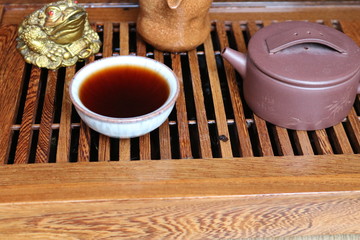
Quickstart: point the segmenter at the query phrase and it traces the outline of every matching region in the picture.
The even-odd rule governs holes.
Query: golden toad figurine
[[[60,1],[48,4],[26,17],[18,29],[17,48],[23,56],[26,62],[43,68],[54,69],[73,65],[79,60],[87,58],[99,51],[101,44],[98,34],[91,28],[87,18],[87,12],[75,2],[70,0]]]

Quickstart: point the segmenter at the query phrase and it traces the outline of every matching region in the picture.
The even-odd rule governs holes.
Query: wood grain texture
[[[334,144],[334,146],[336,150],[338,153],[349,154],[353,153],[353,151],[351,145],[347,136],[344,128],[342,123],[336,124],[338,125],[333,126],[333,131],[335,135],[336,140]],[[334,136],[331,137],[334,138]]]
[[[57,147],[56,162],[69,161],[70,157],[71,132],[71,123],[72,105],[71,100],[69,94],[69,84],[75,73],[75,66],[66,68],[66,74],[64,84],[61,113],[60,123],[59,130],[59,141]]]
[[[297,146],[297,148],[301,154],[306,155],[313,155],[314,153],[307,131],[301,130],[297,130],[299,131],[295,131],[294,135],[295,139],[295,143]]]
[[[231,157],[233,156],[232,152],[231,145],[226,116],[221,89],[217,68],[216,64],[214,51],[211,40],[210,36],[205,40],[204,45],[207,65],[208,69],[209,79],[214,107],[216,121],[218,142],[222,157]],[[219,140],[221,136],[225,141]]]
[[[241,96],[236,79],[235,72],[233,68],[228,61],[224,61],[224,65],[225,71],[227,77],[227,81],[234,113],[235,122],[237,130],[239,141],[239,147],[242,156],[246,157],[253,156],[252,149],[249,132],[248,132]],[[220,48],[223,49],[229,46],[226,34],[225,25],[224,21],[218,21],[216,24],[217,31],[220,44]],[[243,37],[241,35],[241,39],[237,39],[237,42],[243,41]],[[235,37],[239,37],[238,33]],[[236,28],[240,28],[237,25]]]
[[[52,143],[52,126],[54,115],[54,105],[56,90],[57,77],[58,71],[54,70],[48,72],[44,101],[41,117],[40,127],[36,151],[35,162],[38,163],[44,163],[48,162],[50,152],[50,148]]]
[[[315,145],[317,149],[320,154],[333,154],[332,146],[331,145],[325,129],[320,129],[322,130],[317,130],[314,132],[315,144]]]
[[[90,149],[91,143],[90,130],[88,126],[82,121],[80,121],[80,130],[79,137],[78,152],[77,161],[80,162],[89,162],[90,160]],[[76,159],[69,159],[73,161]]]
[[[211,144],[209,134],[209,130],[207,118],[206,109],[204,103],[204,97],[202,88],[201,77],[198,65],[198,58],[196,50],[193,50],[188,53],[191,75],[191,81],[193,89],[194,97],[196,112],[196,117],[198,129],[200,153],[202,158],[211,158],[212,156]]]
[[[80,162],[88,162],[90,161],[90,157],[91,145],[92,144],[91,139],[91,134],[90,129],[80,118],[80,129],[79,133],[78,150],[78,154],[77,159],[70,159],[70,161],[76,161],[76,160]],[[86,60],[87,64],[92,62],[96,59],[93,55]],[[93,29],[95,28],[94,24],[93,26],[92,24]]]
[[[262,157],[223,159],[203,159],[195,161],[190,159],[153,161],[153,160],[109,162],[79,163],[68,163],[2,166],[0,170],[2,191],[0,198],[1,203],[19,202],[81,200],[92,199],[136,199],[164,197],[197,197],[263,194],[311,192],[358,191],[360,187],[360,155],[326,155],[312,156]]]
[[[189,198],[192,204],[177,198],[161,199],[157,198],[150,201],[145,199],[139,201],[123,200],[110,200],[81,202],[57,202],[43,203],[2,205],[0,223],[0,237],[14,239],[26,236],[26,239],[36,239],[40,236],[46,239],[99,239],[103,238],[152,239],[236,239],[242,237],[275,237],[287,235],[309,235],[315,233],[328,234],[329,232],[339,234],[348,232],[359,233],[359,216],[355,216],[352,212],[360,210],[359,193],[345,193],[341,195],[337,193],[320,194],[276,195],[271,197],[257,196],[245,196],[218,198]]]
[[[175,53],[171,54],[172,65],[172,69],[179,81],[180,89],[179,95],[175,105],[176,111],[177,121],[177,125],[179,137],[180,158],[184,159],[188,158],[192,158],[191,144],[190,140],[190,136],[188,122],[185,96],[183,79],[181,66],[181,62],[180,55]]]
[[[159,138],[160,154],[160,158],[163,159],[170,159],[172,158],[171,147],[171,140],[169,124],[169,119],[167,119],[159,128]],[[154,53],[154,59],[160,62],[164,63],[164,57],[162,52],[157,50],[155,50]]]
[[[16,115],[16,110],[19,103],[19,99],[21,92],[25,65],[21,56],[17,51],[15,47],[16,45],[17,27],[13,25],[0,25],[0,45],[1,49],[0,62],[1,62],[0,67],[0,117],[1,121],[0,128],[0,165],[7,162],[11,140],[12,132],[10,128]]]
[[[282,154],[281,155],[287,156],[291,156],[294,155],[294,151],[291,143],[287,129],[281,127],[275,126],[274,127],[275,137],[277,144],[278,151]]]
[[[29,158],[33,132],[32,127],[34,123],[36,115],[38,101],[39,95],[39,88],[41,71],[40,68],[34,67],[32,69],[27,92],[24,109],[22,117],[21,125],[19,133],[19,138],[18,143],[16,149],[14,162],[15,164],[24,163],[28,163]]]

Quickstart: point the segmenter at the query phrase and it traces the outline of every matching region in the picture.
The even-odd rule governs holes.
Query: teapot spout
[[[246,74],[246,64],[247,60],[246,55],[230,48],[227,47],[222,50],[221,55],[235,68],[237,72],[239,72],[242,77],[245,78]]]

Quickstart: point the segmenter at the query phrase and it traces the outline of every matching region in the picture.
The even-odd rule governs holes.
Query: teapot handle
[[[316,43],[324,45],[329,47],[335,50],[340,53],[346,54],[346,48],[343,43],[343,42],[338,40],[338,38],[331,33],[324,33],[316,29],[305,27],[296,28],[269,37],[265,40],[270,54],[274,54],[282,50],[295,45],[303,43]]]

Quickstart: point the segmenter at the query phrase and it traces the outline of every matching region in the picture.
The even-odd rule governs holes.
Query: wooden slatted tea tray
[[[275,126],[254,115],[243,100],[242,79],[220,55],[221,48],[229,46],[245,52],[248,40],[259,29],[276,21],[305,20],[327,25],[344,32],[360,45],[360,6],[357,2],[296,3],[262,5],[258,3],[215,4],[211,10],[212,30],[207,40],[195,50],[177,54],[160,52],[143,42],[136,32],[137,6],[116,4],[86,5],[91,22],[103,41],[101,52],[94,57],[73,67],[50,71],[25,64],[16,50],[17,27],[22,18],[42,5],[5,4],[0,7],[0,239],[229,239],[252,237],[360,233],[360,95],[346,119],[334,127],[315,131],[292,131]],[[91,130],[81,122],[68,97],[68,84],[75,72],[90,61],[109,56],[126,54],[139,55],[156,59],[170,66],[181,80],[181,93],[174,110],[164,125],[143,137],[121,140],[105,137]]]

